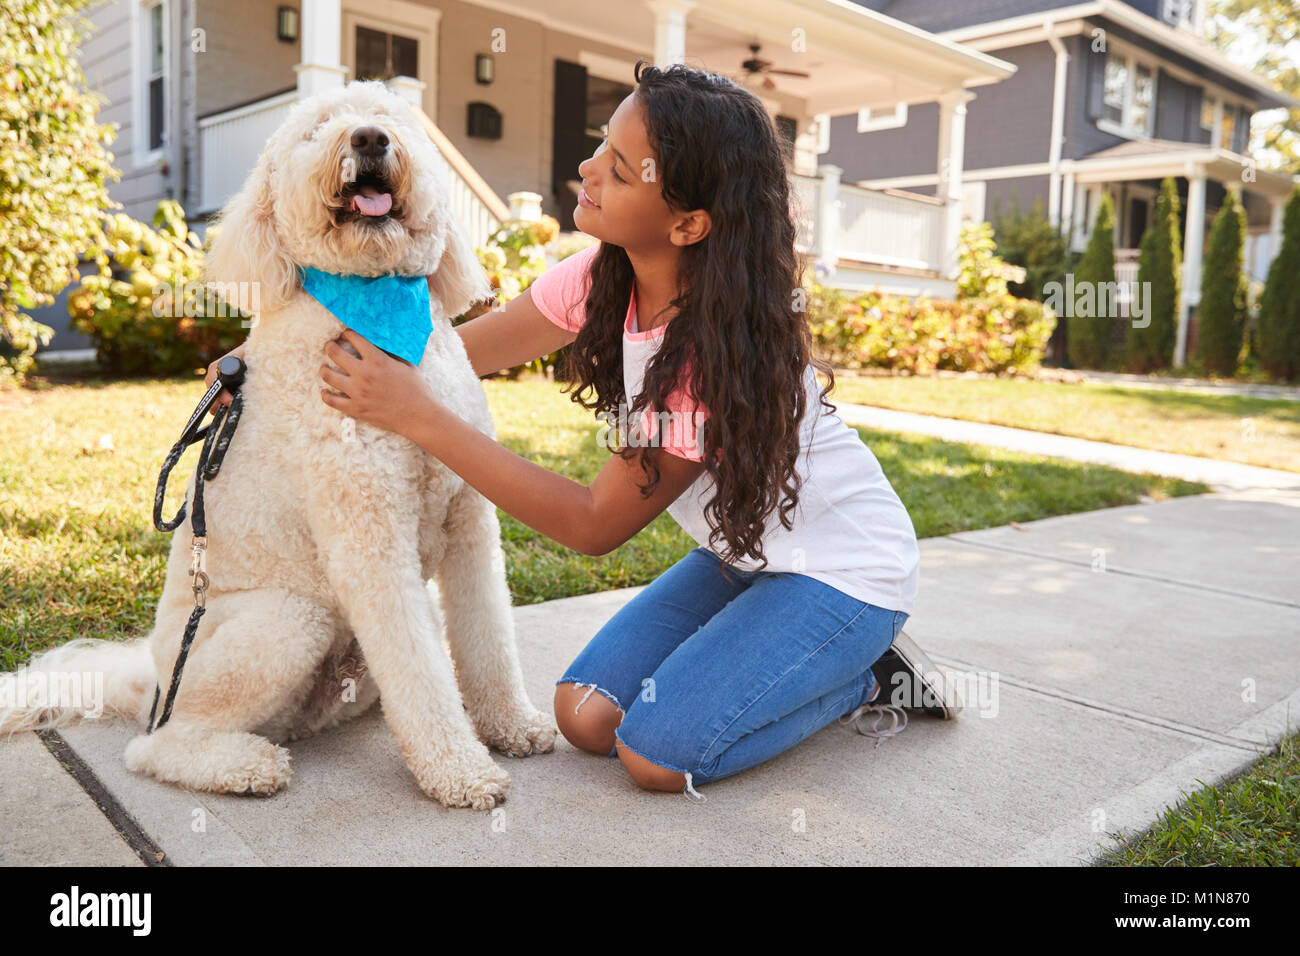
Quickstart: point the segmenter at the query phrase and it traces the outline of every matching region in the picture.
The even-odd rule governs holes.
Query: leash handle
[[[205,453],[201,455],[200,467],[205,471],[203,477],[210,479],[216,476],[242,409],[242,395],[239,390],[245,377],[246,365],[238,356],[226,355],[218,363],[218,378],[205,393],[186,425],[179,440],[170,449],[162,467],[156,489],[153,513],[154,526],[159,531],[170,532],[176,529],[185,518],[187,506],[184,502],[170,522],[162,518],[162,507],[170,474],[187,447],[201,440],[205,440]],[[211,423],[201,428],[197,427],[224,389],[234,393],[230,408],[223,407],[216,412]],[[206,453],[212,433],[221,431],[214,460],[209,461]]]

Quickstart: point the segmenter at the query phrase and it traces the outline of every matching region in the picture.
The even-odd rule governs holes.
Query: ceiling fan
[[[772,62],[759,57],[760,45],[755,43],[748,46],[752,53],[751,58],[742,61],[742,67],[746,73],[745,79],[756,76],[762,76],[762,88],[771,90],[775,88],[775,83],[771,80],[771,75],[782,75],[803,78],[808,78],[811,74],[801,71],[778,69],[774,69]]]

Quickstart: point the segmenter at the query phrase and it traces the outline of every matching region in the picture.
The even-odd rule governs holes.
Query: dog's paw
[[[468,807],[478,810],[488,810],[504,802],[510,786],[509,773],[494,762],[484,749],[480,754],[463,754],[436,766],[430,766],[417,774],[417,780],[423,792],[448,807]]]
[[[258,747],[250,763],[227,770],[218,776],[213,789],[222,793],[268,795],[274,794],[289,783],[292,773],[290,766],[291,753],[285,748],[268,741]]]
[[[530,709],[510,720],[485,720],[476,724],[476,729],[484,743],[510,756],[523,757],[536,753],[548,753],[553,751],[559,733],[553,718],[539,711]]]

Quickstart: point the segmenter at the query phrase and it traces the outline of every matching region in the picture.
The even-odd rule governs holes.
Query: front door
[[[604,128],[609,118],[618,106],[634,89],[631,85],[589,73],[582,64],[556,59],[555,68],[552,154],[552,191],[557,207],[561,229],[568,231],[576,228],[573,219],[581,177],[578,172],[578,165],[594,153],[604,137]]]

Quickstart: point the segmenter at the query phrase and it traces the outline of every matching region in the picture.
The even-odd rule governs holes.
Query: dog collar
[[[300,269],[303,289],[347,327],[355,331],[376,346],[415,365],[419,365],[432,330],[429,293],[426,278],[391,275],[375,277],[334,274],[310,267]]]

